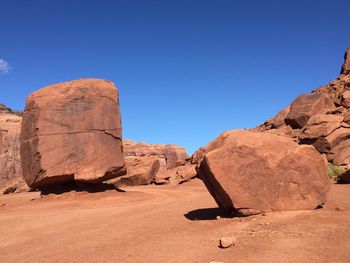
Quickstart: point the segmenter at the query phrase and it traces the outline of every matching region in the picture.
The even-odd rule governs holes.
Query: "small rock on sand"
[[[220,239],[219,246],[221,248],[227,248],[232,246],[235,245],[236,239],[235,237],[223,237]]]

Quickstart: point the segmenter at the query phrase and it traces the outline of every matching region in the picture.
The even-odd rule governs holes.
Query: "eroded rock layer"
[[[4,105],[0,104],[0,192],[9,192],[18,190],[18,188],[25,188],[24,183],[22,179],[22,172],[20,158],[20,142],[19,138],[22,118],[17,114],[10,109],[5,107]]]
[[[132,141],[133,140],[124,140],[123,143],[124,156],[126,161],[127,169],[127,175],[109,181],[117,186],[127,186],[151,184],[151,183],[158,184],[164,184],[171,183],[176,184],[184,182],[194,178],[197,174],[195,167],[195,165],[189,162],[190,157],[186,152],[184,148],[173,144],[150,144]]]

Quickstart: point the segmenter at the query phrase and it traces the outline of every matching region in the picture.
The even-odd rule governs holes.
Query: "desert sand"
[[[95,193],[81,192],[71,192],[60,194],[51,194],[40,196],[40,192],[30,192],[0,196],[0,262],[157,262],[209,262],[214,261],[227,263],[236,262],[350,262],[350,185],[332,184],[329,200],[324,208],[311,211],[274,212],[256,216],[244,217],[224,217],[202,182],[197,178],[186,184],[157,186],[150,185],[124,188],[125,192],[110,190]],[[237,239],[234,246],[224,249],[218,247],[220,237],[233,237]]]

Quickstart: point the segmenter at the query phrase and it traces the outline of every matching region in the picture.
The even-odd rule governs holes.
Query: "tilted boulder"
[[[51,184],[72,181],[78,181],[92,183],[101,182],[125,174],[125,168],[122,150],[122,138],[121,117],[118,98],[118,91],[112,82],[98,79],[82,79],[53,85],[41,89],[28,96],[23,117],[21,132],[21,157],[24,179],[31,188],[36,188]]]
[[[327,174],[327,161],[314,147],[306,145],[299,145],[289,138],[271,134],[237,130],[225,132],[202,149],[203,157],[199,166],[199,176],[204,182],[209,191],[219,206],[227,211],[233,211],[242,215],[249,215],[275,211],[294,210],[314,209],[326,202],[330,184]]]

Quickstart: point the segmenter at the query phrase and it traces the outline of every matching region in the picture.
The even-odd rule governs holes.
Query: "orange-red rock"
[[[151,184],[159,170],[160,166],[159,160],[155,158],[148,156],[136,157],[138,156],[126,156],[125,159],[125,163],[127,167],[127,174],[123,176],[110,180],[109,184],[111,183],[118,187],[124,186],[128,186],[143,185]]]
[[[274,211],[314,209],[323,204],[326,200],[330,184],[327,174],[327,163],[325,158],[318,153],[314,147],[305,145],[300,146],[289,138],[266,133],[262,133],[246,131],[229,131],[223,133],[219,137],[202,149],[203,158],[199,166],[199,175],[220,207],[228,211],[234,211],[243,215],[248,215]]]
[[[125,168],[122,150],[121,118],[118,97],[118,91],[112,82],[98,79],[82,79],[53,85],[41,89],[28,96],[24,113],[21,132],[21,158],[24,178],[28,185],[33,188],[41,187],[50,184],[75,180],[84,182],[95,183],[103,181],[125,174]]]
[[[311,116],[320,113],[324,113],[330,110],[335,109],[335,105],[334,104],[327,94],[321,93],[317,93],[313,94],[305,94],[298,97],[291,105],[290,111],[287,115],[285,119],[285,123],[293,128],[301,128],[305,126]]]
[[[21,180],[22,174],[20,159],[20,142],[19,137],[22,117],[15,113],[11,110],[0,104],[0,193],[2,188],[6,187],[9,185],[14,186],[13,188],[19,187],[23,187],[23,180]]]
[[[184,148],[174,144],[149,144],[140,142],[136,142],[131,140],[124,140],[123,143],[124,156],[155,156],[164,159],[166,168],[173,167],[176,163],[181,162],[190,157],[186,152]]]
[[[137,142],[130,140],[124,140],[123,143],[124,155],[127,160],[135,160],[132,162],[126,162],[127,168],[128,168],[127,175],[122,178],[112,181],[121,181],[113,183],[119,186],[124,185],[137,185],[149,183],[161,184],[165,184],[169,183],[176,184],[189,180],[196,176],[195,165],[190,164],[188,161],[189,157],[184,148],[174,144],[152,144]],[[138,159],[137,172],[134,172],[136,167],[133,162]],[[155,161],[159,166],[156,170],[152,168]]]

